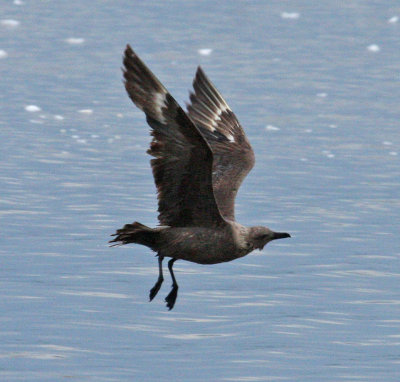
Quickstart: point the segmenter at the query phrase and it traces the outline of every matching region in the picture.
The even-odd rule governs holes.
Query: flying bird
[[[254,153],[241,125],[221,95],[202,70],[198,67],[186,113],[179,105],[157,78],[141,60],[128,44],[123,57],[123,73],[126,91],[135,105],[145,113],[147,122],[151,129],[152,140],[148,152],[152,157],[151,165],[158,196],[159,227],[151,228],[138,222],[127,224],[113,235],[112,245],[121,245],[135,243],[146,246],[156,252],[158,257],[159,276],[149,295],[150,301],[156,296],[164,280],[162,264],[164,258],[169,258],[168,267],[172,280],[172,289],[165,299],[167,307],[171,310],[174,306],[177,296],[178,286],[173,270],[173,265],[176,260],[184,260],[202,264],[214,264],[230,261],[244,256],[256,249],[262,250],[267,243],[273,240],[291,237],[288,233],[275,232],[264,226],[246,227],[235,221],[234,203],[237,192],[243,180],[254,165]]]

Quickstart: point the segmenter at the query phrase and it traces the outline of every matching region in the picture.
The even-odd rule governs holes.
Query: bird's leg
[[[168,307],[170,311],[174,306],[177,297],[178,287],[173,271],[173,267],[172,269],[174,263],[177,259],[176,258],[172,258],[168,263],[168,268],[173,282],[171,291],[170,292],[165,299],[167,303],[167,307]]]
[[[158,255],[159,275],[157,281],[153,287],[150,291],[149,298],[151,302],[153,299],[157,294],[164,280],[163,276],[162,263],[164,257],[159,254]]]

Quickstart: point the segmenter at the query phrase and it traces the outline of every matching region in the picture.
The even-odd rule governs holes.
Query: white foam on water
[[[388,18],[388,23],[392,23],[393,24],[398,22],[399,18],[398,16],[395,16],[391,17],[389,20]]]
[[[8,53],[4,50],[0,49],[0,59],[5,58],[9,57],[8,56]]]
[[[328,158],[334,158],[335,156],[334,154],[327,150],[322,151],[322,153]]]
[[[61,115],[54,115],[54,119],[57,120],[62,121],[60,120],[64,120],[64,117]]]
[[[233,333],[218,333],[220,334],[212,333],[189,333],[185,334],[166,334],[162,337],[177,340],[183,340],[187,341],[204,339],[211,338],[218,338],[235,336],[237,334]]]
[[[25,106],[25,111],[32,112],[37,112],[41,111],[41,108],[35,105],[29,105]]]
[[[24,5],[24,2],[21,0],[14,0],[14,5]]]
[[[398,154],[398,153],[394,151],[391,151],[390,153],[389,151],[389,155],[393,156],[397,156]]]
[[[331,151],[327,150],[323,150],[322,153],[328,158],[334,158],[335,156]]]
[[[382,144],[388,146],[392,145],[393,143],[389,141],[383,141]]]
[[[78,112],[82,114],[86,114],[89,115],[93,113],[93,110],[91,109],[82,109],[78,111]]]
[[[1,25],[7,28],[15,28],[19,26],[20,25],[20,21],[12,19],[4,19],[0,21],[0,23]]]
[[[380,51],[380,47],[376,44],[372,44],[367,47],[368,51],[373,52],[378,52]]]
[[[320,98],[326,98],[328,94],[324,92],[319,92],[321,93],[317,93],[316,96]]]
[[[286,19],[298,19],[300,16],[301,15],[297,12],[282,12],[281,14],[281,18]]]
[[[265,125],[265,130],[268,131],[276,131],[280,130],[280,128],[272,125],[267,125],[266,127]]]
[[[131,296],[125,294],[119,293],[100,292],[98,291],[76,291],[73,290],[69,291],[61,291],[60,294],[66,295],[79,296],[96,297],[105,298],[109,298],[124,299],[131,298]]]
[[[209,48],[203,48],[198,50],[198,53],[203,56],[208,56],[212,53],[213,49]]]
[[[72,45],[76,45],[83,44],[85,41],[85,39],[83,38],[70,37],[70,38],[65,39],[65,42]]]

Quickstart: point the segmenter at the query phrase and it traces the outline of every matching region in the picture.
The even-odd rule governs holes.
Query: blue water
[[[398,1],[350,1],[339,6],[336,1],[251,2],[133,1],[50,2],[18,0],[3,2],[0,23],[0,243],[0,377],[2,381],[338,381],[398,381],[400,370],[400,110],[400,20]],[[264,224],[278,231],[289,231],[293,238],[270,244],[263,250],[231,263],[209,266],[177,262],[174,268],[180,287],[176,308],[168,313],[162,298],[169,292],[169,278],[152,304],[148,302],[148,292],[157,278],[157,260],[142,246],[108,248],[109,235],[124,224],[136,220],[152,226],[157,224],[155,189],[146,152],[150,137],[142,113],[131,105],[121,83],[121,56],[126,43],[130,43],[181,104],[186,100],[197,65],[201,64],[243,124],[256,154],[257,164],[241,188],[237,201],[237,220],[246,225]]]

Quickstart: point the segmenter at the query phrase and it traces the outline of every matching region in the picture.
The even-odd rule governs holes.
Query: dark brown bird
[[[150,301],[157,295],[163,281],[162,261],[166,257],[170,258],[168,266],[173,282],[171,291],[165,300],[169,309],[173,309],[177,296],[178,286],[173,271],[173,265],[176,260],[180,259],[202,264],[212,264],[230,261],[244,256],[256,249],[263,249],[266,244],[272,240],[290,237],[288,233],[273,232],[267,227],[245,227],[235,221],[234,210],[235,197],[243,180],[254,164],[254,153],[239,122],[221,95],[199,67],[193,82],[194,92],[190,94],[190,102],[187,113],[182,109],[161,83],[140,59],[128,44],[123,59],[125,86],[129,96],[136,106],[144,112],[153,137],[148,153],[155,158],[150,161],[158,194],[159,227],[151,228],[137,222],[127,224],[121,229],[117,230],[111,243],[118,245],[133,243],[142,244],[157,252],[159,269],[158,280],[150,291]]]

